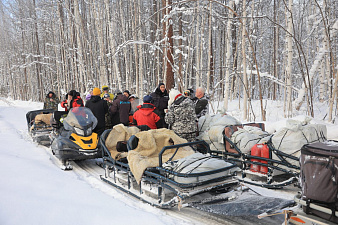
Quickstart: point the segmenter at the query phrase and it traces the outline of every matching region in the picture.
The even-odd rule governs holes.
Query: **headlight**
[[[79,135],[84,136],[84,131],[82,129],[75,127],[74,128],[75,132]]]

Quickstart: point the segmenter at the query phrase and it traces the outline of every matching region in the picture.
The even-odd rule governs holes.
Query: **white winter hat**
[[[168,105],[170,105],[175,101],[175,97],[180,94],[181,94],[178,90],[174,89],[171,89],[169,93],[169,98]]]

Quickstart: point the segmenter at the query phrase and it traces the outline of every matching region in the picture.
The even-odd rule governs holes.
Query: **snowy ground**
[[[0,175],[1,179],[0,194],[0,224],[8,225],[29,224],[73,224],[142,224],[190,224],[191,222],[169,216],[167,212],[150,206],[125,196],[111,187],[94,179],[84,177],[73,171],[63,172],[54,162],[48,149],[33,143],[27,131],[25,115],[28,111],[41,109],[43,103],[15,101],[0,98]],[[266,129],[272,131],[284,126],[286,121],[283,117],[283,107],[276,102],[268,102]],[[338,140],[338,126],[321,121],[325,115],[326,106],[317,104],[313,123],[326,123],[328,131],[328,138]],[[241,120],[242,113],[238,108],[236,102],[232,102],[231,106],[227,113]],[[282,197],[280,193],[263,189],[256,189],[266,195]],[[253,106],[257,115],[256,123],[260,119],[258,102]],[[303,120],[306,114],[302,111],[297,114],[296,119]],[[286,192],[283,197],[288,199],[292,198],[292,194]]]
[[[46,153],[46,149],[32,142],[27,130],[25,115],[28,111],[42,108],[42,103],[0,100],[0,177],[1,181],[0,190],[0,224],[5,225],[38,224],[58,225],[91,224],[186,224],[188,223],[169,217],[165,212],[145,204],[130,199],[110,187],[106,187],[109,191],[105,191],[104,187],[95,188],[95,184],[82,179],[74,171],[66,172],[62,171],[52,162],[50,155]]]

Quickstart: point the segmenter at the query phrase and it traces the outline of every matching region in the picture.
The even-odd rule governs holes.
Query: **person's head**
[[[72,90],[68,92],[68,100],[71,100],[75,98],[77,94],[78,93],[74,90]]]
[[[105,100],[109,100],[110,98],[110,96],[107,92],[105,95],[104,93],[103,99]]]
[[[144,95],[143,102],[146,103],[151,103],[152,101],[152,97],[150,95],[146,95],[145,97]]]
[[[132,102],[136,99],[136,96],[135,95],[131,95],[129,98],[129,101]]]
[[[185,90],[184,93],[185,98],[186,97],[190,97],[190,90]]]
[[[196,90],[195,96],[200,99],[201,98],[203,97],[205,93],[205,89],[202,87],[198,87]]]
[[[159,83],[158,87],[162,93],[164,92],[166,88],[165,89],[165,84],[163,83]]]
[[[104,93],[108,93],[109,89],[110,88],[106,85],[104,85],[102,86],[102,90]]]
[[[93,90],[93,94],[91,95],[95,96],[99,96],[101,94],[101,90],[99,88],[95,87]]]
[[[54,93],[50,91],[48,94],[48,97],[51,98],[53,97]]]
[[[169,93],[169,98],[168,105],[170,105],[181,95],[182,95],[180,91],[179,93],[179,91],[175,89],[171,89]]]
[[[126,89],[123,93],[123,95],[124,95],[129,98],[130,94],[131,93],[127,90]]]

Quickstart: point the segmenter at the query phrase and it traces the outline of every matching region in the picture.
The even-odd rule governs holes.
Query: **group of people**
[[[79,93],[74,90],[68,92],[65,100],[61,102],[61,106],[67,111],[75,107],[89,107],[98,121],[96,128],[92,130],[100,135],[103,131],[121,123],[126,126],[133,125],[147,125],[150,129],[166,128],[170,128],[179,136],[190,141],[194,141],[196,137],[197,125],[197,119],[209,112],[208,104],[208,100],[203,87],[197,88],[195,93],[192,89],[185,90],[184,95],[178,91],[173,89],[168,93],[164,83],[160,83],[154,92],[143,97],[143,104],[139,106],[136,95],[131,95],[127,89],[123,92],[118,90],[113,94],[109,92],[108,86],[104,86],[100,89],[96,87],[87,95],[85,105]],[[44,109],[53,109],[57,111],[59,101],[54,92],[49,92],[46,97],[44,105]]]

